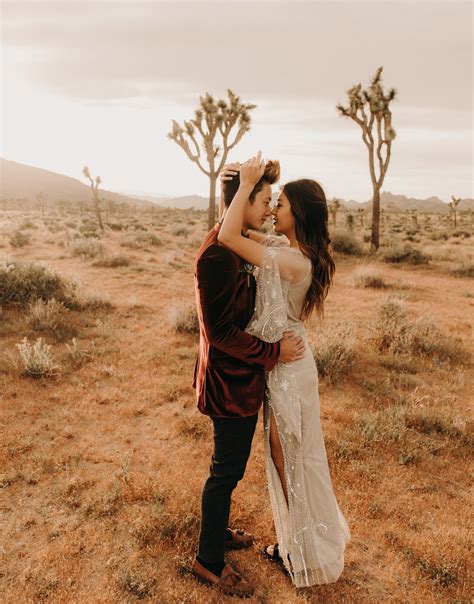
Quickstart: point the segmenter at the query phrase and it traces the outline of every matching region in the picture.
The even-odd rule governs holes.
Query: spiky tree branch
[[[210,180],[209,214],[208,218],[209,228],[213,228],[215,221],[215,202],[217,177],[227,160],[228,154],[239,142],[245,133],[249,131],[251,122],[250,111],[254,109],[256,105],[243,103],[235,93],[229,89],[227,99],[220,99],[216,101],[211,94],[207,93],[199,98],[199,106],[195,111],[194,118],[184,122],[182,127],[176,120],[172,120],[172,127],[167,136],[181,147],[187,156]]]

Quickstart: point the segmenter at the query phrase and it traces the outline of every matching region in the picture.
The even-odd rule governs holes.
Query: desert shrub
[[[170,324],[177,333],[199,334],[199,323],[196,309],[194,304],[188,305],[181,304],[173,307],[169,313]]]
[[[436,325],[432,319],[422,317],[411,321],[407,316],[403,300],[392,297],[389,297],[379,303],[376,311],[375,322],[373,329],[375,344],[379,350],[391,353],[404,355],[411,354],[425,356],[434,356],[441,360],[464,361],[467,357],[467,353],[460,339],[444,334]]]
[[[465,260],[457,264],[452,265],[447,268],[447,272],[454,276],[461,277],[474,277],[474,262],[472,261]]]
[[[31,243],[31,239],[29,235],[18,230],[9,238],[10,245],[14,248],[20,248],[25,246]]]
[[[439,230],[437,231],[432,232],[429,234],[429,238],[434,241],[438,241],[442,240],[447,241],[450,235],[448,230]]]
[[[113,268],[127,266],[131,264],[132,260],[128,256],[120,254],[109,256],[93,262],[92,266],[96,267]]]
[[[177,225],[171,230],[171,234],[174,236],[187,236],[190,234],[190,230],[186,227],[181,225]]]
[[[115,222],[109,222],[107,225],[111,230],[116,231],[122,231],[126,228],[123,224]]]
[[[354,270],[353,275],[355,286],[361,288],[382,288],[387,287],[383,276],[375,266],[361,264]]]
[[[461,229],[457,229],[451,233],[451,237],[457,238],[464,237],[462,238],[467,238],[471,237],[471,232]]]
[[[46,302],[40,299],[30,305],[30,309],[28,321],[35,331],[44,332],[50,335],[60,342],[71,338],[77,335],[77,330],[71,322],[70,311],[61,302],[57,302],[53,297]]]
[[[22,222],[19,228],[21,230],[34,230],[38,229],[38,226],[30,220],[27,219]]]
[[[150,246],[160,246],[162,243],[161,239],[152,233],[146,232],[137,232],[133,233],[130,233],[124,236],[120,242],[120,246],[127,247],[134,249],[142,249],[146,248]]]
[[[353,255],[358,256],[362,255],[362,249],[360,244],[355,237],[354,234],[349,231],[345,230],[337,230],[331,234],[331,240],[334,251],[342,253],[349,255]]]
[[[46,343],[42,338],[38,338],[36,342],[32,345],[25,336],[17,346],[24,368],[24,373],[35,378],[51,376],[58,372],[59,366],[52,357],[51,350],[51,346]]]
[[[69,249],[73,257],[74,256],[78,256],[84,259],[90,259],[98,257],[103,256],[105,252],[105,246],[101,242],[94,239],[89,238],[80,239],[74,240],[69,243]]]
[[[73,281],[52,271],[45,266],[37,264],[2,261],[0,265],[0,305],[6,305],[15,304],[24,306],[39,299],[46,301],[53,298],[62,303],[68,308],[77,308],[77,298],[76,294],[77,286]]]
[[[391,263],[406,263],[415,265],[426,264],[430,261],[430,257],[424,254],[419,250],[407,244],[404,246],[393,246],[388,248],[382,252],[382,258],[384,262]]]
[[[368,411],[364,412],[361,416],[358,423],[358,429],[362,437],[366,441],[397,441],[404,438],[406,431],[406,408],[402,405],[394,405],[374,412]]]
[[[338,378],[347,373],[354,363],[355,355],[355,339],[352,333],[349,325],[340,324],[336,324],[318,333],[316,342],[312,348],[313,355],[316,363],[319,375],[331,381]]]

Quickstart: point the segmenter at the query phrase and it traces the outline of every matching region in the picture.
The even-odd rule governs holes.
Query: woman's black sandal
[[[283,565],[283,561],[279,554],[279,548],[278,543],[277,543],[273,545],[273,552],[271,555],[268,551],[267,551],[269,547],[271,547],[272,545],[268,545],[263,548],[262,553],[264,557],[273,562],[277,562]]]

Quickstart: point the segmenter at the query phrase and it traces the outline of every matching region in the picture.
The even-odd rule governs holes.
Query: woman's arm
[[[265,249],[261,243],[246,237],[242,236],[242,226],[245,206],[255,185],[260,179],[264,173],[265,165],[261,158],[261,151],[256,156],[241,166],[240,173],[240,185],[226,213],[218,235],[218,240],[245,260],[260,267],[263,254]]]

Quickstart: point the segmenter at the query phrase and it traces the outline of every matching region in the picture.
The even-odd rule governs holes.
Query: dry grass
[[[4,493],[2,599],[7,602],[184,602],[217,604],[228,600],[195,580],[189,573],[199,531],[200,493],[212,452],[212,423],[196,411],[192,382],[197,340],[168,321],[170,310],[178,303],[191,308],[193,301],[192,264],[195,247],[207,230],[205,213],[158,210],[148,213],[112,212],[102,242],[111,258],[121,253],[123,237],[157,232],[163,245],[138,242],[132,265],[116,271],[114,261],[95,266],[58,248],[56,238],[73,224],[90,233],[98,231],[91,215],[68,212],[47,214],[42,222],[34,212],[0,213],[0,240],[10,252],[9,235],[25,223],[37,224],[34,246],[16,248],[0,268],[0,391],[3,437],[0,447],[0,484]],[[469,405],[472,383],[470,358],[455,351],[469,348],[473,294],[469,277],[449,274],[447,266],[470,261],[469,236],[452,237],[450,225],[435,217],[428,224],[432,233],[446,229],[447,239],[432,240],[420,216],[420,232],[410,235],[404,216],[394,217],[382,233],[383,243],[403,245],[403,236],[415,237],[420,250],[433,258],[429,265],[383,264],[385,282],[405,287],[403,302],[392,301],[374,334],[386,296],[384,289],[354,286],[355,257],[336,253],[337,270],[334,287],[327,300],[324,324],[309,323],[310,337],[320,356],[321,418],[334,488],[352,531],[343,575],[337,583],[296,592],[280,569],[264,561],[257,551],[274,538],[263,460],[263,430],[259,423],[245,478],[234,494],[231,523],[253,531],[258,541],[250,551],[229,553],[228,560],[259,585],[254,602],[311,602],[365,604],[369,602],[468,602],[471,596],[468,482],[472,427]],[[26,336],[31,346],[41,335],[53,362],[62,365],[60,374],[35,380],[24,374],[16,346]],[[76,327],[78,335],[64,341],[54,335],[61,320]],[[356,241],[366,240],[370,230],[360,227],[358,215],[353,225]],[[171,230],[185,224],[190,234],[171,235]]]

